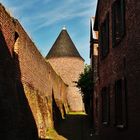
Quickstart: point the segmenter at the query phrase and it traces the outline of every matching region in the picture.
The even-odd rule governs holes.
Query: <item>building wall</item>
[[[15,47],[15,54],[16,54],[18,58],[21,75],[21,80],[24,86],[25,92],[27,98],[35,119],[37,126],[39,134],[39,137],[44,138],[46,138],[46,130],[51,129],[55,126],[53,125],[52,102],[52,93],[59,109],[62,114],[62,118],[64,114],[63,106],[66,106],[67,102],[65,97],[67,92],[65,88],[67,88],[67,86],[62,80],[56,73],[53,69],[49,63],[47,63],[43,57],[37,49],[35,45],[23,29],[19,22],[15,21],[16,32],[18,33],[19,37],[17,40],[17,44]]]
[[[108,12],[109,12],[109,23],[110,35],[109,33],[110,38],[109,43],[110,43],[109,48],[109,53],[106,58],[105,57],[102,61],[99,56],[99,80],[97,81],[95,91],[98,98],[98,108],[94,108],[97,109],[97,113],[98,117],[96,121],[99,125],[98,124],[97,128],[101,136],[101,139],[111,139],[109,140],[116,139],[136,139],[134,140],[140,139],[138,132],[139,127],[140,123],[139,116],[140,118],[140,100],[139,102],[140,97],[138,93],[140,92],[140,88],[139,84],[140,78],[140,43],[140,27],[139,29],[140,22],[138,19],[140,18],[138,13],[140,12],[139,8],[140,4],[140,2],[139,1],[125,0],[125,20],[126,32],[124,37],[119,44],[119,45],[114,48],[112,46],[112,40],[111,42],[112,34],[112,25],[111,8],[113,1],[114,0],[108,1],[106,1],[100,0],[98,7],[98,27],[100,28],[101,22],[102,24]],[[117,128],[115,124],[115,104],[114,85],[116,80],[123,78],[124,77],[126,77],[127,85],[127,94],[126,98],[127,114],[127,124],[126,128],[122,129]],[[102,88],[107,86],[111,87],[110,88],[110,118],[109,125],[107,126],[103,125],[102,122],[102,110],[101,105],[102,107],[101,92]],[[100,47],[99,50],[100,52]]]
[[[72,111],[83,111],[84,109],[83,104],[82,97],[78,88],[77,88],[75,83],[74,82],[74,81],[78,81],[80,74],[83,72],[84,68],[84,64],[83,60],[82,60],[78,58],[72,57],[74,58],[70,57],[66,57],[62,58],[52,58],[48,59],[48,60],[54,69],[57,73],[63,80],[68,86],[68,92],[67,97],[71,112]]]
[[[49,138],[49,130],[54,128],[53,116],[52,99],[53,94],[58,109],[60,112],[62,118],[64,118],[64,112],[67,108],[67,102],[66,98],[67,94],[67,85],[63,81],[60,76],[58,76],[49,63],[45,61],[45,60],[36,47],[23,28],[17,20],[10,16],[2,5],[0,5],[0,30],[1,28],[0,40],[3,40],[0,45],[0,61],[1,65],[0,74],[0,105],[1,103],[0,112],[1,115],[0,120],[2,125],[0,125],[0,136],[5,137],[5,139],[12,139],[17,140],[21,139],[26,140],[34,140],[40,138],[44,139]]]
[[[92,47],[91,51],[90,49],[91,53],[90,51],[91,55],[90,57],[91,61],[92,70],[93,74],[92,72],[93,76],[92,74],[93,85],[93,89],[91,94],[93,94],[92,98],[93,102],[93,113],[92,111],[93,115],[92,113],[93,117],[92,115],[93,119],[93,124],[92,124],[94,129],[95,129],[96,133],[98,133],[98,129],[97,131],[96,128],[98,128],[99,124],[98,117],[98,101],[99,103],[98,97],[99,99],[98,94],[99,90],[97,86],[96,86],[99,80],[98,67],[98,43],[96,43],[92,42],[90,47]]]
[[[15,42],[14,37],[15,39],[15,30],[13,22],[13,18],[6,12],[5,8],[1,5],[0,6],[0,54],[0,105],[0,133],[0,137],[8,140],[11,139],[19,140],[22,137],[23,140],[37,139],[38,138],[36,125],[30,108],[27,100],[24,93],[23,86],[20,80],[17,82],[15,70],[15,62],[13,56],[13,47]],[[17,91],[20,86],[20,92]]]

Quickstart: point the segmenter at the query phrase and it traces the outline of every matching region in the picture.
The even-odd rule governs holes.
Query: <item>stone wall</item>
[[[25,96],[25,94],[22,83],[21,83],[20,79],[17,81],[15,70],[16,69],[15,64],[15,62],[13,56],[13,48],[15,41],[15,28],[13,22],[13,18],[6,12],[5,8],[1,5],[0,6],[0,115],[0,138],[6,139],[9,140],[11,139],[18,140],[22,138],[23,140],[38,139],[36,124],[32,113],[27,100]]]
[[[0,135],[4,135],[7,139],[12,139],[17,140],[21,139],[26,140],[38,139],[38,137],[44,139],[48,137],[47,131],[54,128],[53,116],[52,101],[52,95],[53,95],[58,109],[61,113],[61,117],[64,118],[64,112],[68,110],[67,101],[67,85],[63,81],[60,76],[58,76],[49,63],[45,61],[45,60],[38,50],[35,45],[24,30],[18,21],[10,16],[2,5],[0,5],[0,41],[1,39],[0,46],[1,52],[0,59],[1,66],[0,73],[0,102],[1,106],[0,109],[0,113],[3,114],[0,118],[0,120],[2,123]]]
[[[83,60],[79,59],[80,58],[70,57],[62,57],[60,58],[49,58],[48,60],[54,69],[57,73],[59,75],[60,75],[64,82],[69,85],[68,88],[68,93],[67,95],[68,103],[70,107],[71,111],[84,111],[84,107],[82,99],[82,97],[79,90],[76,86],[75,81],[78,81],[80,74],[83,72],[84,68],[84,64]]]

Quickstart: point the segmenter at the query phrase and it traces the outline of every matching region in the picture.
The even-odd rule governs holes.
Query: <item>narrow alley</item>
[[[73,114],[67,114],[65,119],[60,122],[60,121],[56,124],[56,128],[55,126],[57,132],[61,135],[62,135],[69,140],[97,140],[100,138],[97,135],[93,134],[93,130],[90,127],[90,123],[89,119],[87,115]]]
[[[140,132],[140,0],[91,0],[87,1],[83,0],[28,0],[0,0],[0,140],[140,140],[139,130]]]

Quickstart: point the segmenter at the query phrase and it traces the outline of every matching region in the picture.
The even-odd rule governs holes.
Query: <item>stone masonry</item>
[[[2,114],[0,118],[1,123],[0,128],[0,137],[5,136],[6,140],[11,140],[9,139],[18,140],[20,139],[25,140],[34,140],[39,138],[44,139],[49,138],[47,131],[54,128],[53,116],[52,103],[52,94],[54,97],[55,101],[58,108],[61,113],[61,117],[64,118],[64,111],[68,112],[67,99],[67,85],[63,81],[60,76],[58,76],[49,63],[45,61],[45,60],[38,50],[35,45],[24,30],[20,23],[15,19],[8,14],[4,7],[0,3],[0,54],[1,52],[0,59],[0,95],[0,114]]]
[[[58,75],[61,75],[61,77],[65,82],[66,83],[69,85],[68,88],[67,98],[69,106],[70,106],[71,111],[82,111],[84,110],[82,98],[80,94],[79,93],[79,89],[77,88],[75,83],[73,82],[76,81],[77,81],[79,77],[80,72],[83,72],[84,66],[83,61],[78,58],[71,58],[65,57],[67,58],[63,57],[65,58],[56,58],[58,59],[50,58],[49,61],[50,63],[56,71]]]
[[[57,74],[61,76],[61,77],[68,86],[68,92],[67,96],[68,104],[70,108],[71,111],[84,111],[84,107],[82,97],[80,93],[80,90],[76,87],[76,83],[74,82],[77,82],[81,73],[84,71],[84,61],[82,57],[80,55],[68,33],[66,29],[67,28],[63,28],[53,45],[46,57],[46,59],[52,66],[57,73]]]

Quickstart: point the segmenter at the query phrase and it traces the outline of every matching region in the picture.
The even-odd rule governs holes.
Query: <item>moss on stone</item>
[[[47,130],[47,131],[46,135],[47,133],[46,139],[51,140],[68,140],[66,138],[58,134],[55,130],[56,129],[51,129]]]
[[[88,115],[84,112],[69,112],[66,114],[71,115]]]

